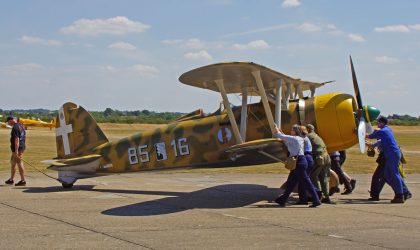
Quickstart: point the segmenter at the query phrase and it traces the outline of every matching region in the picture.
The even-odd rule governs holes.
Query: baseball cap
[[[377,118],[377,122],[381,122],[385,124],[387,124],[388,120],[385,116],[380,116]]]
[[[14,119],[16,118],[12,116],[8,116],[6,120],[7,123],[9,121]]]

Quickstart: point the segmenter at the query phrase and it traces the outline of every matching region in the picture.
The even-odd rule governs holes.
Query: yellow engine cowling
[[[340,93],[328,93],[330,94],[320,95],[315,97],[314,103],[315,117],[317,132],[323,139],[329,152],[346,149],[358,143],[356,124],[354,113],[357,106],[355,100],[351,95]]]

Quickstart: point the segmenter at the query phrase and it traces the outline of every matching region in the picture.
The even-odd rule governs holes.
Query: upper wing
[[[241,93],[243,88],[247,88],[249,95],[255,94],[258,95],[258,91],[252,72],[260,71],[262,81],[266,91],[274,90],[278,81],[283,79],[283,85],[290,84],[290,92],[300,92],[308,90],[314,91],[317,88],[327,84],[325,83],[318,83],[307,81],[303,81],[299,79],[291,77],[255,63],[249,62],[228,62],[209,65],[192,70],[185,73],[180,76],[179,81],[185,84],[219,92],[219,89],[215,82],[215,80],[223,79],[225,88],[227,93]]]

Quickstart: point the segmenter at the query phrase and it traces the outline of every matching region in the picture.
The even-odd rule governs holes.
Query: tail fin
[[[82,107],[70,102],[63,105],[59,110],[56,120],[56,136],[57,154],[58,158],[71,158],[91,154],[94,148],[100,145],[108,142],[108,140],[91,115]]]

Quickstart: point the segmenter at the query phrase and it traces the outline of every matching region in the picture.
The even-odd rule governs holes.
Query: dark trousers
[[[385,166],[384,171],[385,181],[391,186],[394,191],[395,195],[403,194],[403,189],[402,178],[399,172],[399,165],[401,157],[401,154],[398,152],[385,152]]]
[[[378,164],[372,176],[371,182],[370,195],[372,198],[376,198],[379,199],[379,195],[383,188],[385,184],[384,172],[385,160],[384,154],[381,152],[378,157],[376,161]]]
[[[349,181],[346,177],[343,170],[342,169],[340,163],[340,158],[338,157],[331,157],[331,168],[337,175],[339,179],[339,183],[342,184],[344,184],[346,190],[352,191],[352,188]]]
[[[386,161],[385,156],[383,152],[380,152],[380,153],[376,161],[378,165],[372,177],[371,181],[371,185],[370,194],[372,198],[376,198],[379,199],[380,192],[381,192],[386,182],[385,177],[385,169]],[[403,178],[400,177],[402,182],[402,186],[403,192],[405,194],[411,193],[410,192],[403,179]],[[398,175],[400,175],[399,172]]]
[[[298,185],[298,192],[300,201],[305,202],[307,202],[308,198],[307,197],[307,191],[308,190],[304,189],[303,185]],[[314,161],[312,155],[309,153],[305,153],[305,157],[307,161],[308,165],[307,169],[306,170],[307,175],[309,176],[310,172],[312,169],[314,165]],[[319,190],[314,186],[316,192]]]
[[[302,189],[306,196],[306,190],[310,193],[313,199],[313,204],[320,204],[320,202],[314,186],[313,185],[308,175],[307,169],[308,165],[307,161],[305,156],[298,156],[297,161],[296,168],[290,172],[288,178],[286,182],[286,187],[284,193],[279,198],[279,202],[285,203],[296,185],[297,183]],[[300,197],[300,201],[304,201],[305,197]],[[307,196],[306,199],[307,202]]]
[[[340,166],[343,167],[344,163],[346,160],[346,152],[344,149],[343,151],[339,151],[340,155]]]

